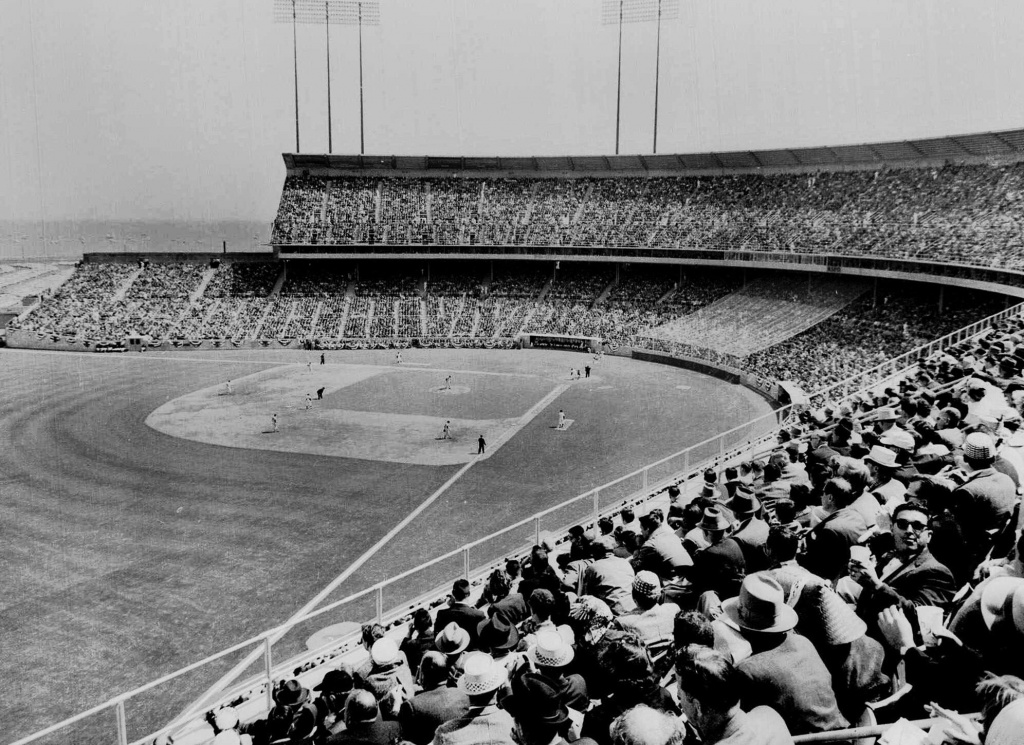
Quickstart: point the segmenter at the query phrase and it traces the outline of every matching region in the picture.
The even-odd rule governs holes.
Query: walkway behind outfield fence
[[[307,637],[311,621],[321,627],[345,618],[362,622],[373,619],[385,625],[406,618],[419,606],[437,607],[455,578],[477,579],[511,556],[525,555],[546,533],[561,534],[571,526],[595,521],[602,515],[617,512],[623,505],[639,503],[664,491],[669,486],[700,477],[706,467],[720,468],[756,453],[789,418],[793,407],[789,405],[705,440],[449,552],[415,568],[310,612],[293,622],[269,630],[19,740],[10,745],[25,745],[53,735],[63,743],[77,738],[67,736],[76,728],[96,725],[95,716],[110,715],[109,729],[115,729],[118,745],[141,745],[164,733],[180,729],[179,722],[147,734],[129,732],[128,707],[143,696],[158,696],[160,688],[175,681],[191,690],[202,689],[203,683],[192,673],[208,667],[207,681],[222,670],[242,652],[256,653],[259,668],[250,672],[246,682],[215,692],[217,702],[255,699],[265,710],[271,708],[274,681],[316,664],[326,664],[353,645],[352,637],[335,640],[322,647],[281,662],[274,662],[275,640],[295,641],[299,632]],[[1024,312],[1023,302],[812,394],[818,405],[866,392],[911,370],[918,361],[990,329],[994,324]],[[814,742],[831,741],[831,733],[814,734]],[[875,731],[856,734],[876,738]]]

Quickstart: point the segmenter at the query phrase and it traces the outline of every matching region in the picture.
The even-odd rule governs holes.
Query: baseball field
[[[0,691],[3,742],[10,742],[285,621],[361,557],[366,562],[333,592],[336,598],[419,565],[424,561],[769,411],[767,402],[747,389],[689,371],[618,357],[547,351],[405,350],[399,365],[393,351],[328,352],[322,365],[318,354],[281,350],[155,353],[117,355],[6,351],[0,352]],[[128,712],[134,737],[188,705],[190,692],[179,688]],[[198,696],[224,669],[213,665],[189,677]],[[109,719],[82,728],[75,741],[92,741],[92,732],[115,727]],[[591,365],[589,379],[568,372]]]

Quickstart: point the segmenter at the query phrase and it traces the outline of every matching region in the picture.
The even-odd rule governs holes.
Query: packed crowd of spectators
[[[631,345],[704,359],[751,373],[764,381],[792,380],[811,393],[1001,309],[1002,300],[966,291],[949,292],[943,313],[936,313],[936,291],[918,292],[904,288],[881,297],[877,308],[869,295],[798,335],[749,356],[709,349],[694,338],[666,338],[665,329],[738,290],[742,282],[737,275],[710,269],[624,267],[616,285],[612,268],[564,265],[554,273],[549,265],[497,271],[492,279],[472,272],[439,273],[430,277],[410,273],[356,278],[352,269],[340,264],[289,262],[279,295],[272,292],[283,272],[277,263],[225,263],[211,273],[202,295],[190,303],[208,269],[200,264],[151,264],[142,268],[124,264],[83,264],[72,278],[20,324],[21,328],[61,338],[120,341],[133,332],[171,340],[229,339],[237,343],[255,339],[335,340],[426,337],[437,338],[513,339],[521,332],[551,333],[601,338],[611,345]],[[767,313],[733,319],[726,335],[732,338],[764,336]],[[766,302],[787,302],[775,284],[763,292]],[[808,286],[799,278],[790,282],[795,288]]]
[[[286,181],[274,229],[275,243],[323,243],[335,225],[347,225],[338,243],[374,242],[456,245],[553,245],[687,248],[881,256],[1024,269],[1024,235],[1020,212],[1024,197],[1024,164],[999,166],[978,165],[791,174],[740,174],[714,177],[543,179],[485,178],[459,179],[351,178],[328,180],[290,177]]]
[[[809,393],[826,388],[863,370],[871,368],[925,343],[1001,310],[1003,306],[999,299],[980,293],[958,292],[938,315],[934,290],[921,292],[905,288],[897,294],[888,294],[880,298],[876,308],[871,296],[861,298],[828,319],[784,342],[746,358],[741,365],[745,370],[768,379],[792,380]]]
[[[887,743],[1018,745],[1024,741],[1024,543],[1020,499],[1024,460],[1024,319],[1017,317],[922,362],[915,372],[888,387],[792,416],[768,456],[706,472],[640,508],[628,507],[571,530],[562,544],[543,534],[528,556],[510,559],[476,588],[457,579],[443,607],[415,610],[403,635],[373,623],[362,626],[363,659],[328,671],[312,692],[296,680],[281,681],[273,691],[275,705],[267,717],[239,724],[230,707],[210,715],[231,742],[344,743],[463,745],[680,745],[684,743],[786,745],[796,736],[829,733],[839,743],[865,735],[846,729],[880,723]]]

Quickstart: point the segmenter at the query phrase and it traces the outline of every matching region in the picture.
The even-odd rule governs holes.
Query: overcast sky
[[[291,26],[273,23],[273,0],[0,0],[0,219],[272,219],[284,174],[280,154],[295,148]],[[663,23],[658,151],[679,152],[838,144],[1024,127],[1024,2],[1014,0],[681,0],[679,18]],[[370,154],[486,155],[610,154],[614,152],[617,28],[601,24],[601,0],[380,0],[381,26],[364,29],[366,152]],[[655,24],[626,25],[623,47],[621,152],[651,153],[655,50]],[[299,27],[299,105],[303,152],[327,152],[324,27]],[[359,152],[356,28],[335,27],[331,39],[334,152]]]

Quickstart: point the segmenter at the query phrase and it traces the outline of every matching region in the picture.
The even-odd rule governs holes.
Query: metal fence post
[[[271,710],[274,706],[273,693],[272,660],[272,643],[269,636],[264,639],[264,663],[266,682],[266,693],[267,711]]]
[[[646,467],[642,472],[642,490],[647,491],[649,485],[648,470]]]
[[[470,576],[470,568],[469,547],[463,549],[463,574],[464,578],[468,581]]]
[[[593,500],[593,518],[595,522],[599,519],[600,507],[600,490],[596,488],[593,492],[592,502]]]
[[[383,586],[377,588],[375,595],[376,619],[378,623],[383,624],[383,612],[384,608],[383,597]]]
[[[535,541],[534,545],[540,545],[541,522],[541,518],[539,516],[534,519],[535,527]]]
[[[124,701],[119,701],[116,705],[115,710],[117,721],[118,741],[119,745],[127,745],[128,742],[125,709]]]

